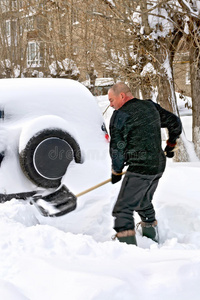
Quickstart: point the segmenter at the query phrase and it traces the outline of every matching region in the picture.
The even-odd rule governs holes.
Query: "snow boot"
[[[140,225],[141,225],[142,229],[142,236],[144,236],[151,239],[156,242],[158,242],[158,234],[157,221],[152,222],[154,223],[149,223],[141,221],[141,222],[137,224]]]
[[[137,247],[137,243],[135,234],[135,230],[127,230],[125,231],[119,232],[115,235],[115,239],[116,238],[121,242],[123,242],[129,244],[136,245]]]

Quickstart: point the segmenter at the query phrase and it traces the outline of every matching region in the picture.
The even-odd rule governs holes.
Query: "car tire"
[[[28,179],[38,186],[46,188],[56,188],[61,184],[61,180],[67,169],[73,159],[76,163],[81,163],[81,152],[80,148],[78,144],[73,137],[62,129],[57,128],[55,129],[44,129],[38,132],[31,137],[24,148],[19,154],[21,168]]]

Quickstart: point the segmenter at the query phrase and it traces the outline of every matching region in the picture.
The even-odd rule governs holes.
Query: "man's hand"
[[[122,173],[117,173],[113,171],[112,170],[111,179],[112,184],[114,184],[121,180],[122,176]]]
[[[165,155],[169,158],[173,158],[174,154],[174,149],[176,145],[176,142],[175,144],[171,144],[171,143],[167,141],[167,145],[164,150]]]

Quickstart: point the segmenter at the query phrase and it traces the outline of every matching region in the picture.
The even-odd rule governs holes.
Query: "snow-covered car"
[[[65,203],[65,198],[69,196],[69,192],[78,193],[87,188],[98,183],[100,179],[103,180],[107,178],[110,170],[107,135],[102,115],[95,99],[88,89],[78,82],[68,79],[36,78],[21,78],[17,79],[0,79],[0,151],[2,159],[0,170],[0,203],[12,198],[23,199],[34,196],[37,201],[42,199],[49,202],[58,201]],[[65,209],[61,212],[57,211],[47,215],[60,215]]]

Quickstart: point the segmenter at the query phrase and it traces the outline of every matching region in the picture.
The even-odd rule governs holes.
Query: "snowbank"
[[[154,201],[159,227],[160,245],[141,235],[138,229],[137,234],[138,247],[110,240],[113,233],[112,227],[113,221],[111,212],[120,187],[120,182],[114,185],[108,184],[78,199],[78,207],[76,211],[55,219],[42,217],[34,207],[16,200],[0,205],[0,298],[4,300],[103,300],[107,299],[116,300],[170,300],[187,300],[191,299],[198,300],[200,292],[200,209],[199,200],[200,188],[199,184],[200,172],[200,163],[174,163],[168,159],[166,171],[155,194]],[[136,214],[136,222],[140,220]]]

